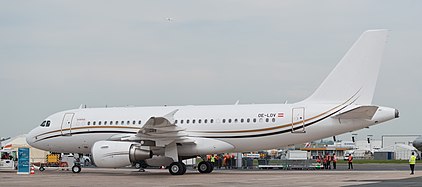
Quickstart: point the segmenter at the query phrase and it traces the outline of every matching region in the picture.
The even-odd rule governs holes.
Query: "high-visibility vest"
[[[409,160],[409,164],[416,164],[416,156],[412,155]]]
[[[211,162],[215,162],[215,157],[213,156],[211,156]]]
[[[353,156],[351,154],[348,158],[348,162],[352,162],[353,160]]]

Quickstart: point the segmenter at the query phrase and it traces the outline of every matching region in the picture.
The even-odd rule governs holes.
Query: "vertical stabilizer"
[[[311,96],[304,101],[307,102],[332,103],[344,102],[355,95],[356,99],[355,104],[371,104],[375,89],[380,65],[381,63],[382,56],[388,35],[388,30],[368,30],[363,33],[323,82]]]

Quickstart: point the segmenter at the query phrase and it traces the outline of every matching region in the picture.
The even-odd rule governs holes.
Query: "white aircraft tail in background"
[[[34,147],[55,152],[83,153],[91,154],[97,167],[121,167],[133,164],[142,164],[152,166],[167,166],[172,175],[183,175],[186,171],[186,167],[181,160],[200,156],[205,160],[198,164],[199,173],[211,173],[214,165],[207,161],[206,155],[214,154],[266,150],[308,142],[364,128],[400,117],[398,110],[371,104],[374,93],[383,50],[387,39],[387,30],[369,30],[364,33],[345,55],[316,91],[308,98],[298,103],[288,104],[219,105],[197,106],[132,107],[81,108],[59,112],[49,116],[36,128],[27,135],[27,142]],[[76,165],[71,169],[75,172],[80,172],[80,167]]]

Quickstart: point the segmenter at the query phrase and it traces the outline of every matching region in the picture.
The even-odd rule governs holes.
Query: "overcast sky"
[[[334,0],[248,1],[244,0],[210,1],[74,1],[40,1],[0,0],[0,119],[1,123],[0,138],[26,133],[38,125],[46,116],[59,111],[76,108],[83,103],[89,107],[126,106],[233,104],[239,99],[241,103],[279,103],[300,101],[310,95],[319,85],[364,30],[384,28],[391,30],[389,43],[386,48],[374,99],[374,104],[396,108],[402,113],[400,118],[371,128],[358,131],[359,137],[365,138],[368,133],[378,138],[384,134],[422,134],[422,126],[418,120],[422,89],[422,23],[422,1],[414,0],[356,0],[346,1]]]

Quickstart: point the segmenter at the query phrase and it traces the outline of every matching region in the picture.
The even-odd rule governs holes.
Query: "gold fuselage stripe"
[[[320,117],[332,111],[349,102],[352,98],[356,96],[356,94],[361,90],[358,90],[354,95],[344,102],[336,106],[331,109],[310,118],[305,119],[305,120],[278,126],[259,129],[240,130],[224,131],[188,131],[186,132],[205,133],[238,133],[257,132],[266,131],[284,128],[287,127],[292,126],[310,121]],[[134,129],[138,130],[142,128],[139,127],[117,126],[83,126],[85,127],[80,127],[70,128],[55,130],[47,132],[37,135],[37,137],[40,136],[52,133],[65,131],[72,130],[86,129],[97,128],[115,128],[130,129]],[[353,103],[357,98],[356,99],[352,101],[349,105]]]

